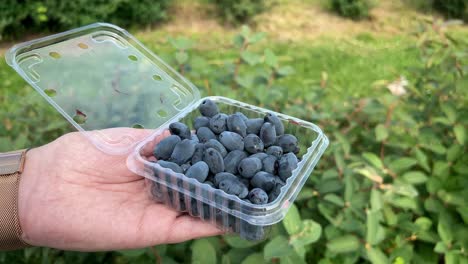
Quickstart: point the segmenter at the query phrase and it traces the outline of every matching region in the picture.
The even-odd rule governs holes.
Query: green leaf
[[[253,52],[249,51],[246,50],[241,53],[241,57],[243,61],[247,63],[247,64],[252,66],[260,62],[261,58],[259,55]]]
[[[240,34],[236,35],[235,35],[233,39],[233,43],[235,47],[239,49],[243,46],[245,38]]]
[[[447,117],[449,121],[453,124],[456,122],[457,116],[457,112],[453,106],[449,104],[441,104],[441,109]]]
[[[366,236],[366,241],[371,245],[375,245],[377,242],[377,231],[379,227],[379,211],[369,210],[367,213],[367,220],[366,225],[367,229]]]
[[[376,189],[372,189],[371,192],[370,198],[371,206],[372,210],[375,211],[382,209],[383,205],[383,201],[382,196],[380,191]]]
[[[429,230],[432,224],[432,222],[429,218],[422,216],[423,217],[418,217],[415,221],[415,223],[420,229],[425,231]]]
[[[467,202],[466,195],[464,190],[459,192],[448,192],[442,189],[441,189],[437,191],[437,195],[443,202],[447,204],[451,204],[460,207],[465,207]]]
[[[466,132],[464,126],[460,124],[458,124],[454,126],[454,131],[457,141],[462,145],[464,145],[466,137]]]
[[[257,33],[256,33],[249,37],[248,41],[250,44],[254,44],[258,42],[263,39],[266,35],[267,34],[263,32],[259,32]]]
[[[271,67],[276,68],[278,63],[277,57],[276,56],[270,49],[266,49],[264,53],[265,61],[266,64]]]
[[[215,264],[217,263],[217,259],[216,252],[214,248],[210,242],[204,239],[198,239],[200,240],[195,240],[192,245],[192,263],[201,264]]]
[[[453,234],[450,226],[447,222],[447,221],[442,218],[439,221],[437,228],[437,231],[439,235],[444,243],[444,244],[448,246],[451,245],[453,238]]]
[[[447,161],[452,162],[456,160],[461,156],[463,149],[463,147],[459,145],[455,144],[454,145],[450,147],[447,151]]]
[[[241,28],[241,33],[244,38],[248,39],[251,33],[251,32],[250,28],[246,25],[243,25]]]
[[[288,234],[292,235],[298,233],[302,228],[302,223],[301,218],[299,212],[297,208],[293,203],[283,221],[283,224]]]
[[[176,51],[175,57],[178,64],[185,64],[188,60],[188,56],[187,52],[183,51],[178,51],[177,53]]]
[[[392,190],[396,193],[398,194],[412,198],[414,198],[418,196],[418,192],[415,187],[409,184],[397,183],[396,182],[393,186]]]
[[[338,149],[334,149],[334,157],[336,165],[339,171],[343,172],[345,167],[345,163],[344,158],[340,151]]]
[[[322,228],[321,225],[312,220],[308,219],[304,220],[302,224],[302,228],[299,233],[295,234],[290,237],[290,244],[297,247],[302,246],[303,246],[316,242],[320,237],[322,232]]]
[[[375,129],[376,140],[380,142],[388,138],[389,133],[387,128],[382,124],[380,124],[376,126]]]
[[[383,164],[381,160],[378,156],[373,153],[367,152],[366,152],[361,155],[368,161],[368,162],[377,168],[382,169],[384,168]]]
[[[383,213],[386,223],[390,226],[394,226],[396,225],[398,221],[398,217],[397,216],[393,211],[391,207],[387,205],[383,207]]]
[[[326,201],[330,202],[338,206],[342,207],[344,206],[344,202],[342,198],[341,197],[336,195],[337,194],[326,194],[323,199]]]
[[[447,178],[449,175],[450,168],[450,164],[446,162],[440,161],[436,161],[433,166],[433,175],[443,180],[447,179]]]
[[[424,183],[428,180],[428,177],[423,172],[417,171],[411,171],[404,174],[403,174],[402,178],[405,182],[416,185]]]
[[[285,66],[277,68],[276,73],[280,76],[284,77],[292,74],[295,72],[293,67],[289,66]]]
[[[287,256],[284,256],[280,258],[280,264],[306,264],[306,263],[303,258],[301,258],[298,254],[294,253]],[[261,263],[257,263],[255,264],[259,264]]]
[[[419,162],[416,159],[408,157],[401,157],[403,158],[399,158],[391,162],[389,166],[392,171],[397,172],[401,172],[407,170]]]
[[[404,209],[409,209],[416,210],[418,206],[416,200],[412,198],[408,197],[397,197],[395,198],[388,201],[388,202],[397,207]]]
[[[256,253],[248,256],[242,261],[242,264],[259,264],[264,263],[264,258],[262,253]]]
[[[459,255],[453,251],[450,251],[446,253],[444,257],[445,263],[446,264],[457,264],[461,263],[460,260]]]
[[[427,156],[426,155],[423,151],[417,148],[414,149],[415,155],[419,165],[428,172],[430,172],[430,168]]]
[[[235,78],[236,83],[245,88],[252,88],[253,84],[253,78],[252,78],[249,76],[237,76],[236,80]]]
[[[251,241],[243,239],[238,235],[224,235],[222,238],[227,244],[233,248],[250,248],[262,242],[260,241]]]
[[[327,248],[333,253],[344,253],[353,252],[359,249],[360,245],[360,243],[357,237],[353,235],[346,235],[344,236],[338,237],[331,240],[327,243]]]
[[[378,248],[369,248],[367,251],[367,255],[372,264],[385,264],[389,263],[389,261],[386,255]]]
[[[434,251],[438,253],[443,254],[447,252],[448,250],[448,248],[446,244],[441,241],[439,243],[438,241],[435,247],[434,246]]]
[[[274,258],[285,256],[286,256],[293,253],[294,251],[293,247],[289,244],[288,240],[283,236],[277,236],[265,245],[264,250],[264,258],[267,260]]]
[[[122,250],[116,251],[123,255],[127,257],[129,257],[133,258],[138,257],[146,253],[147,249],[145,248],[141,249],[127,250]]]

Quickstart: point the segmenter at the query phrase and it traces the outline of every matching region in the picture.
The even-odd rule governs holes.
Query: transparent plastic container
[[[103,23],[96,23],[91,25],[16,45],[9,50],[6,55],[7,63],[12,67],[74,126],[88,138],[97,148],[110,155],[127,155],[127,168],[135,173],[144,177],[149,195],[157,202],[161,202],[175,209],[210,222],[227,231],[240,234],[241,237],[251,240],[259,240],[265,238],[272,225],[282,220],[328,145],[328,139],[317,126],[309,122],[223,97],[208,97],[216,102],[221,112],[228,113],[242,112],[249,118],[262,117],[269,112],[276,113],[285,125],[285,132],[297,136],[301,148],[300,161],[292,176],[288,178],[277,199],[265,205],[255,205],[166,168],[159,166],[152,154],[155,144],[168,135],[169,123],[180,121],[190,126],[194,118],[199,115],[198,106],[204,100],[195,86],[171,68],[126,31],[114,25]],[[135,138],[132,134],[118,135],[107,133],[104,128],[129,127],[153,129],[154,133],[143,140]]]

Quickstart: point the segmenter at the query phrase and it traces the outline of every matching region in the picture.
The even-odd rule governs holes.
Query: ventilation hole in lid
[[[153,74],[153,79],[157,81],[161,81],[162,79],[163,78],[159,75],[155,74],[154,76]]]
[[[57,59],[61,58],[61,56],[58,52],[52,51],[53,52],[49,52],[49,56],[50,56],[55,59]]]
[[[138,129],[142,129],[145,127],[142,125],[137,123],[133,125],[132,128]]]
[[[88,116],[81,111],[82,110],[76,109],[76,112],[74,117],[73,118],[74,121],[79,124],[84,124],[86,121],[87,117]]]
[[[162,109],[157,111],[157,115],[163,118],[167,117],[167,112],[164,110]]]
[[[129,55],[128,58],[133,61],[137,61],[139,59],[134,55]]]
[[[79,43],[77,46],[82,49],[88,49],[88,45],[84,43]]]
[[[49,89],[45,89],[44,92],[50,97],[54,97],[56,94],[57,93],[55,89],[51,88],[47,88]]]

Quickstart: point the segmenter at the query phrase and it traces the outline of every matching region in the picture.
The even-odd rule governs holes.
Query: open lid
[[[6,55],[7,63],[12,67],[52,105],[74,126],[83,133],[100,149],[109,154],[127,154],[139,140],[130,135],[112,136],[102,131],[92,131],[108,128],[118,127],[157,128],[197,101],[200,96],[198,89],[191,83],[166,64],[126,31],[112,24],[96,23],[87,26],[16,45],[9,50]]]

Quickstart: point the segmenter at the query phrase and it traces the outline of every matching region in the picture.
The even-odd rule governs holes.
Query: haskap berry
[[[262,169],[262,163],[259,159],[255,158],[245,158],[239,163],[238,168],[239,173],[242,177],[247,178],[252,178],[256,173]]]
[[[260,152],[264,150],[264,144],[260,138],[257,135],[253,134],[248,134],[244,139],[244,147],[246,151],[252,154],[254,154]]]
[[[185,139],[178,143],[177,143],[171,155],[170,160],[180,165],[184,164],[185,163],[191,159],[194,153],[195,149],[196,142],[191,140]]]
[[[284,126],[282,122],[276,115],[272,113],[268,113],[265,117],[264,120],[265,122],[269,122],[273,124],[275,126],[276,134],[277,136],[285,134],[284,133]]]
[[[226,124],[228,116],[225,114],[219,113],[211,118],[210,121],[209,126],[212,131],[216,134],[219,134],[227,130],[227,124]]]
[[[209,167],[209,170],[214,174],[216,174],[224,171],[224,162],[222,156],[218,151],[213,148],[209,148],[205,150],[203,157],[203,161],[206,162]]]
[[[208,99],[206,99],[200,104],[199,109],[200,113],[204,116],[208,117],[212,117],[219,113],[219,110],[217,104],[212,101]]]
[[[162,140],[156,145],[154,149],[153,154],[158,160],[161,159],[166,160],[170,158],[173,151],[175,147],[181,140],[179,136],[175,135],[172,135],[167,137]]]
[[[243,137],[247,136],[246,135],[246,130],[247,128],[245,123],[241,115],[235,114],[228,116],[226,123],[229,131],[237,133]]]
[[[156,158],[159,165],[178,173],[183,173],[189,178],[193,178],[214,188],[218,188],[226,193],[237,196],[245,202],[256,204],[265,204],[269,202],[274,202],[281,193],[281,189],[298,165],[298,159],[295,155],[300,152],[297,138],[290,134],[285,134],[283,122],[273,113],[269,113],[262,118],[247,118],[241,111],[229,115],[220,112],[215,102],[205,99],[199,107],[201,115],[195,118],[192,123],[194,130],[193,134],[186,125],[180,122],[175,122],[169,125],[169,129],[172,135],[162,140],[154,147],[153,154]],[[239,232],[244,232],[244,237],[252,238],[263,235],[263,228],[258,229],[257,226],[246,223],[241,224]],[[211,217],[210,206],[206,204],[199,208],[196,204],[197,199],[191,198],[192,207],[187,209],[195,215],[203,214],[204,218]],[[185,185],[181,179],[176,179],[180,189]],[[195,192],[197,187],[191,183],[189,192]],[[202,189],[202,194],[205,198],[209,196],[206,189]],[[237,220],[233,217],[232,228],[238,225]],[[164,179],[171,180],[171,176],[167,174]],[[171,190],[170,199],[174,195]]]
[[[205,116],[200,116],[196,118],[195,118],[193,122],[193,126],[195,130],[197,130],[201,127],[209,127],[210,120],[211,119]]]
[[[259,135],[264,144],[265,147],[268,147],[274,144],[276,140],[276,131],[275,126],[271,123],[267,122],[263,124],[260,130],[260,134]]]
[[[247,153],[243,151],[239,150],[234,150],[230,152],[224,157],[225,171],[233,174],[237,174],[238,172],[238,166],[241,160],[245,159],[247,157]]]
[[[169,125],[169,131],[170,131],[172,135],[176,135],[180,137],[182,139],[191,139],[191,135],[190,130],[185,124],[178,122],[174,122]]]

